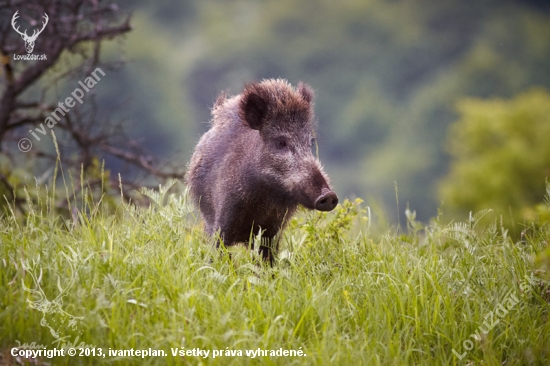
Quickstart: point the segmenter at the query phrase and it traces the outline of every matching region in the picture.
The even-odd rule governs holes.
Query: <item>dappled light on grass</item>
[[[445,225],[439,217],[426,226],[416,221],[412,211],[408,211],[409,232],[373,234],[376,224],[361,201],[344,201],[332,212],[300,212],[285,231],[274,266],[269,266],[252,249],[255,243],[215,250],[213,240],[204,235],[199,218],[184,195],[171,194],[168,186],[157,191],[142,190],[152,203],[144,208],[122,202],[114,213],[102,209],[102,204],[82,200],[84,207],[76,206],[75,220],[64,220],[50,212],[44,200],[32,205],[24,225],[9,210],[3,215],[0,233],[0,354],[7,355],[18,342],[43,344],[52,349],[57,338],[40,322],[44,316],[64,343],[75,342],[105,349],[163,349],[169,356],[142,358],[118,356],[105,359],[91,356],[78,359],[84,364],[112,363],[115,359],[121,364],[277,364],[451,364],[460,362],[521,364],[549,362],[550,334],[548,284],[543,267],[534,268],[534,258],[543,257],[548,250],[549,226],[533,226],[521,241],[514,242],[497,222],[484,226],[479,221],[482,215],[472,215],[468,220]],[[54,323],[55,317],[31,307],[32,294],[25,289],[38,285],[48,299],[54,299],[65,289],[59,308],[79,320],[74,327]],[[470,337],[512,290],[519,301],[480,341]],[[302,350],[305,356],[246,356],[245,350]],[[171,348],[211,350],[210,356],[172,356]],[[242,350],[243,356],[222,355],[212,359],[213,350]],[[473,344],[460,361],[452,349],[462,356],[466,339]],[[522,285],[527,277],[534,284],[527,293]],[[57,358],[55,364],[71,364],[72,358]],[[35,279],[22,263],[33,263]],[[72,273],[66,264],[71,259]]]

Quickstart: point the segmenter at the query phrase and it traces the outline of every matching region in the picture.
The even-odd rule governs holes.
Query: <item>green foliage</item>
[[[368,212],[359,205],[364,201],[358,198],[353,201],[346,199],[331,212],[322,212],[310,211],[303,209],[301,215],[293,217],[289,226],[290,230],[300,228],[307,233],[305,240],[310,243],[315,243],[327,241],[337,241],[344,240],[347,234],[349,233],[353,226],[358,224],[358,219],[368,223],[369,218],[366,216],[362,216]]]
[[[550,87],[550,74],[546,65],[550,50],[546,35],[550,32],[548,16],[531,5],[513,1],[460,2],[442,1],[436,4],[423,0],[388,2],[383,0],[334,2],[317,0],[264,2],[245,0],[236,2],[202,1],[174,1],[154,2],[119,0],[121,7],[133,12],[133,31],[128,34],[124,59],[118,53],[121,39],[101,44],[107,60],[129,62],[122,69],[109,73],[97,91],[100,118],[131,121],[131,137],[141,139],[158,155],[171,156],[176,152],[182,165],[187,161],[200,132],[206,130],[210,108],[218,92],[227,89],[236,94],[245,82],[266,77],[285,77],[294,82],[305,80],[317,90],[316,111],[320,121],[320,153],[338,192],[343,196],[377,197],[386,207],[393,207],[392,183],[396,181],[403,186],[402,199],[411,203],[423,221],[432,215],[437,203],[433,195],[434,181],[447,166],[440,142],[454,116],[450,107],[458,96],[510,95],[534,83]],[[55,102],[74,86],[64,77],[81,57],[65,55],[58,69],[52,71],[36,87],[47,87],[46,99]],[[83,55],[92,52],[92,44],[81,49]],[[40,143],[45,148],[49,142],[43,139]]]
[[[169,356],[157,358],[121,357],[79,357],[79,364],[207,364],[241,365],[252,364],[286,365],[363,364],[383,365],[474,364],[547,364],[550,360],[549,290],[544,267],[534,271],[533,259],[548,250],[549,226],[536,226],[517,244],[493,223],[485,228],[480,220],[484,213],[471,216],[468,222],[443,225],[438,218],[426,227],[416,221],[414,212],[408,211],[410,233],[371,235],[370,209],[361,207],[360,200],[344,202],[331,213],[299,212],[285,232],[274,268],[260,261],[245,248],[232,248],[231,254],[213,249],[213,241],[204,235],[195,211],[184,197],[170,193],[171,185],[156,190],[141,190],[152,203],[147,208],[121,203],[113,215],[103,208],[104,202],[90,202],[84,210],[76,209],[75,219],[70,222],[32,205],[24,226],[11,214],[0,219],[0,363],[16,363],[9,351],[17,342],[43,344],[50,348],[75,341],[104,349],[163,349]],[[302,349],[306,357],[225,357],[221,358],[172,357],[170,348],[215,350]],[[479,342],[470,337],[512,290],[520,301]],[[33,363],[74,364],[76,358],[41,358]],[[464,353],[463,342],[471,338],[475,346],[461,361],[453,352]],[[56,305],[65,312],[53,312]]]
[[[100,163],[97,158],[93,158],[91,164],[86,168],[75,169],[71,168],[65,169],[59,169],[60,165],[59,159],[52,168],[47,170],[38,178],[31,176],[34,166],[31,160],[26,160],[26,167],[14,168],[9,160],[0,158],[0,177],[4,178],[0,182],[0,216],[9,212],[10,205],[19,219],[26,219],[25,213],[29,210],[38,209],[42,210],[44,214],[56,216],[60,214],[67,219],[74,218],[75,213],[72,209],[86,211],[95,202],[103,201],[103,209],[109,208],[112,213],[118,204],[119,199],[115,188],[109,186],[109,171],[104,169],[104,163]],[[64,188],[56,187],[56,180],[62,180]]]
[[[465,99],[458,103],[460,118],[450,129],[448,137],[449,151],[453,158],[448,176],[441,182],[440,191],[446,207],[457,210],[463,214],[472,211],[491,208],[504,216],[508,224],[521,221],[525,218],[534,221],[537,215],[544,220],[548,217],[545,205],[540,205],[543,199],[545,177],[550,177],[550,145],[547,140],[550,135],[550,94],[542,89],[533,89],[509,100],[497,99],[482,100],[476,99]]]
[[[108,95],[103,102],[110,107],[121,95],[132,101],[115,111],[131,122],[136,137],[148,136],[144,141],[157,154],[181,151],[181,164],[188,160],[199,135],[207,129],[211,106],[220,91],[229,89],[230,94],[238,93],[245,82],[268,77],[284,77],[295,83],[301,80],[310,83],[316,91],[316,114],[319,120],[319,141],[321,158],[340,196],[365,197],[372,206],[374,199],[387,212],[394,212],[395,197],[392,186],[395,180],[401,186],[400,199],[415,209],[420,220],[426,221],[435,214],[439,202],[435,194],[437,182],[447,171],[448,157],[444,152],[447,127],[457,118],[452,107],[457,99],[465,97],[511,96],[535,84],[550,88],[550,51],[548,6],[535,7],[531,2],[508,1],[426,1],[345,0],[341,2],[310,0],[253,1],[221,2],[212,0],[147,2],[143,0],[117,0],[123,8],[134,8],[133,29],[126,45],[129,63],[122,72],[111,76]]]

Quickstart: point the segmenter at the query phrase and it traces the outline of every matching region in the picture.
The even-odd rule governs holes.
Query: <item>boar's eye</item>
[[[287,143],[286,139],[281,137],[282,138],[277,138],[275,141],[275,145],[278,150],[282,150],[287,148]]]

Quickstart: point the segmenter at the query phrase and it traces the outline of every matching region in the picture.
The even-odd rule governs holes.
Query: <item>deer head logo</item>
[[[44,20],[42,28],[38,31],[34,29],[32,36],[27,36],[27,29],[23,32],[19,31],[19,25],[16,29],[16,20],[19,16],[17,10],[12,19],[11,23],[14,30],[21,35],[25,43],[25,46],[27,53],[32,53],[36,40],[38,36],[43,31],[49,20],[48,15],[44,12]]]
[[[27,288],[22,280],[23,289],[35,297],[32,299],[27,299],[30,308],[36,309],[42,313],[41,325],[48,328],[58,343],[68,337],[63,337],[59,329],[66,328],[76,330],[78,324],[84,317],[76,317],[66,312],[63,308],[63,298],[67,292],[73,285],[76,277],[71,259],[66,254],[62,253],[67,260],[71,275],[69,282],[65,288],[61,288],[59,277],[58,278],[58,287],[60,291],[59,295],[52,300],[48,299],[40,284],[42,276],[42,268],[38,277],[31,266],[22,262],[23,267],[30,275],[36,288]]]

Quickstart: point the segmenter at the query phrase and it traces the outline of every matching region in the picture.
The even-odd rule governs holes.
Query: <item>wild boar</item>
[[[272,248],[278,243],[271,243],[278,232],[282,230],[295,212],[298,205],[322,211],[331,211],[338,204],[338,197],[331,189],[329,180],[318,159],[312,154],[312,148],[315,144],[313,101],[313,91],[307,84],[301,83],[295,88],[283,79],[271,79],[245,85],[241,94],[230,98],[223,93],[218,97],[212,110],[212,126],[200,139],[189,163],[186,178],[190,196],[200,210],[208,234],[213,235],[218,231],[225,246],[247,241],[261,230],[262,236],[266,240],[260,248],[261,256],[272,264],[273,258]]]

